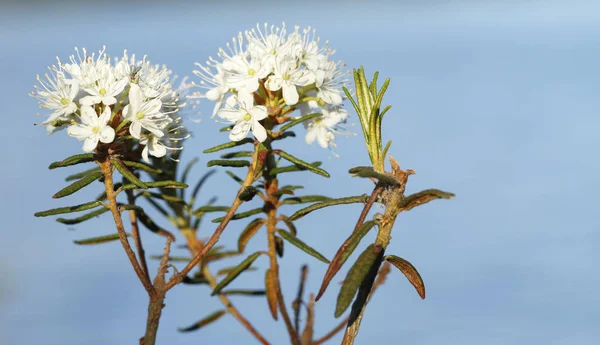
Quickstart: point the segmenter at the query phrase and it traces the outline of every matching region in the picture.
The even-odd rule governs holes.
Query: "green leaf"
[[[400,185],[400,182],[391,176],[386,175],[375,171],[372,167],[357,167],[349,170],[350,174],[351,172],[355,176],[367,178],[376,178],[379,182],[394,186]]]
[[[118,172],[130,182],[139,188],[144,189],[148,189],[148,185],[137,178],[119,159],[113,158],[111,162]]]
[[[283,221],[286,225],[290,231],[290,233],[294,236],[298,235],[297,234],[297,230],[295,226],[291,220],[286,216],[285,215],[281,215]]]
[[[229,284],[238,276],[249,267],[250,267],[255,260],[261,255],[261,252],[255,252],[249,256],[237,266],[222,280],[217,284],[211,294],[212,297],[217,294],[225,287]]]
[[[237,289],[233,289],[229,290],[226,290],[221,292],[222,294],[227,295],[234,295],[253,296],[263,296],[267,293],[266,292],[265,290],[257,290]]]
[[[235,147],[243,145],[249,143],[253,143],[255,139],[249,138],[245,138],[241,140],[236,142],[234,141],[229,142],[204,150],[203,153],[211,153],[226,149]]]
[[[400,202],[398,206],[403,210],[407,211],[415,207],[426,203],[433,200],[440,199],[451,199],[455,197],[455,194],[435,189],[428,189],[411,195],[405,198]]]
[[[120,234],[116,233],[114,234],[96,237],[80,240],[75,240],[74,243],[80,245],[93,245],[105,243],[114,241],[119,240],[119,235]],[[130,236],[129,234],[126,235]]]
[[[226,171],[225,173],[230,177],[240,184],[243,184],[244,180],[239,177],[232,172],[230,171]]]
[[[375,225],[376,221],[371,220],[364,223],[356,229],[337,251],[328,268],[325,274],[319,291],[315,299],[318,301],[325,291],[333,278],[341,268],[348,258],[354,251],[362,239]]]
[[[199,160],[197,157],[187,163],[182,174],[181,181],[181,182],[186,183],[190,172],[193,167]]]
[[[104,207],[85,214],[79,217],[71,219],[61,218],[57,218],[56,221],[63,224],[69,225],[73,225],[86,221],[90,219],[98,216],[108,211],[109,211],[109,209]]]
[[[250,239],[255,235],[265,222],[265,220],[261,218],[257,218],[248,224],[244,230],[241,233],[238,239],[238,250],[241,254],[244,251],[247,244]]]
[[[308,169],[302,166],[296,165],[290,165],[292,166],[279,167],[271,169],[269,173],[271,175],[269,176],[274,176],[278,174],[290,172],[305,171],[310,169]],[[309,164],[314,167],[318,167],[323,164],[321,163],[323,162],[315,162]]]
[[[218,131],[220,132],[224,132],[229,131],[233,129],[234,125],[230,125],[223,127]]]
[[[279,257],[283,257],[284,253],[284,243],[282,238],[278,236],[274,236],[276,253]],[[282,231],[284,231],[283,229]]]
[[[319,202],[329,200],[332,198],[318,195],[306,195],[308,196],[304,196],[287,198],[281,201],[281,204],[297,204],[306,203]]]
[[[207,179],[215,173],[216,173],[216,170],[212,169],[208,171],[207,171],[197,183],[194,188],[192,192],[190,202],[190,206],[193,206],[194,203],[200,190],[203,185],[207,180]]]
[[[193,215],[204,214],[202,213],[219,212],[225,212],[229,211],[230,207],[228,206],[217,206],[207,205],[198,208],[192,212]]]
[[[276,137],[275,137],[271,140],[276,141],[281,140],[290,137],[296,137],[296,136],[295,132],[291,131],[287,131],[282,133]]]
[[[386,156],[388,151],[391,146],[392,142],[390,139],[385,146],[383,150],[382,158],[385,159]],[[383,117],[384,113],[383,115],[383,112],[381,116]]]
[[[294,195],[294,190],[304,188],[303,186],[295,185],[297,186],[291,185],[287,185],[279,188],[280,189],[276,192],[272,194],[275,196],[280,196],[285,194],[290,195]]]
[[[87,153],[83,154],[79,154],[68,157],[61,161],[57,161],[50,164],[49,169],[51,170],[57,168],[70,166],[78,164],[83,163],[91,162],[95,160],[95,156],[94,153]]]
[[[256,187],[252,186],[246,186],[243,191],[242,191],[238,197],[239,199],[244,201],[247,202],[252,200],[254,196],[258,193],[258,189]]]
[[[188,186],[187,184],[175,181],[169,180],[163,180],[165,181],[148,182],[144,182],[145,185],[149,188],[187,188]],[[139,187],[133,184],[126,184],[120,187],[121,191],[137,189]]]
[[[342,198],[332,199],[314,204],[299,210],[289,217],[290,220],[296,220],[308,214],[313,211],[323,208],[331,206],[346,204],[359,203],[363,203],[368,202],[369,196],[365,194],[362,195]]]
[[[237,151],[239,152],[234,152],[226,153],[220,156],[220,158],[227,159],[245,157],[252,157],[253,153],[252,151]]]
[[[205,257],[203,262],[207,263],[221,259],[240,255],[241,253],[237,251],[228,251],[211,253],[209,250],[209,252]]]
[[[309,163],[302,160],[296,157],[291,155],[284,151],[280,150],[276,151],[279,156],[289,161],[290,162],[302,167],[312,172],[325,177],[330,177],[330,176],[325,170],[315,167]]]
[[[168,231],[158,225],[140,208],[141,209],[136,210],[136,212],[139,222],[143,224],[146,228],[154,233],[162,236],[172,238],[170,239],[175,240],[174,236]]]
[[[192,258],[188,257],[174,256],[170,256],[167,258],[169,262],[184,262],[186,263],[192,260],[190,259]],[[151,255],[150,258],[156,260],[162,260],[163,256],[161,255]]]
[[[217,276],[221,275],[225,275],[232,271],[235,267],[225,267],[227,268],[220,269],[216,274]],[[255,267],[248,267],[246,270],[246,272],[250,271],[254,271],[258,269]]]
[[[192,277],[186,276],[183,278],[182,283],[189,285],[195,285],[204,284],[208,285],[209,281],[201,274],[197,274]]]
[[[161,174],[163,170],[157,169],[144,163],[132,161],[121,161],[124,165],[131,168],[135,168],[146,172],[150,174]]]
[[[288,232],[282,229],[277,229],[277,231],[281,237],[293,245],[310,255],[325,263],[329,263],[330,261],[317,251]]]
[[[343,283],[339,294],[337,300],[335,314],[336,318],[342,315],[348,307],[354,298],[359,287],[367,276],[373,265],[377,263],[377,259],[381,254],[383,250],[381,247],[371,244],[362,253],[349,271]]]
[[[151,192],[144,192],[140,195],[146,196],[144,197],[149,197],[166,201],[166,202],[171,203],[185,204],[184,200],[178,197],[171,195],[157,193]]]
[[[255,215],[263,212],[263,208],[261,207],[259,208],[251,209],[251,210],[233,215],[234,216],[230,219],[232,220],[236,220],[241,219]],[[215,223],[219,223],[225,218],[223,217],[218,217],[220,218],[213,219],[212,222]]]
[[[408,261],[402,258],[392,255],[388,255],[383,258],[389,262],[401,271],[406,277],[416,290],[419,295],[422,299],[425,299],[425,288],[424,283],[419,273],[415,267]]]
[[[76,192],[104,176],[102,172],[94,172],[96,173],[91,173],[80,179],[56,193],[52,198],[61,198],[72,194]]]
[[[245,167],[250,166],[250,162],[246,160],[211,160],[207,162],[206,166],[209,167],[213,166],[234,167]]]
[[[181,332],[188,332],[197,330],[217,320],[227,313],[226,310],[221,310],[214,312],[209,315],[201,320],[195,323],[194,324],[184,328],[179,328],[177,329]]]
[[[323,116],[323,114],[321,113],[312,113],[297,118],[292,120],[293,121],[288,122],[279,129],[279,132],[283,132],[291,128],[292,127],[307,121]]]
[[[97,172],[101,172],[101,169],[98,167],[90,169],[89,169],[85,171],[68,176],[65,180],[66,182],[71,181],[79,179],[91,173]]]
[[[34,213],[34,217],[45,217],[54,215],[78,212],[92,209],[99,206],[102,206],[102,204],[99,200],[86,203],[72,206],[56,208],[44,211]]]

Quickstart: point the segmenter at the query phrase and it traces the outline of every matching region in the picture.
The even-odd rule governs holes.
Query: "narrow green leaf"
[[[48,169],[52,170],[53,169],[57,168],[70,166],[78,164],[83,163],[91,162],[95,160],[95,156],[94,153],[86,153],[84,154],[80,154],[74,155],[64,159],[64,160],[51,163]]]
[[[279,257],[283,257],[284,253],[284,243],[282,238],[278,236],[274,236],[276,253]]]
[[[75,240],[74,243],[80,245],[93,245],[105,243],[114,241],[119,240],[119,235],[120,234],[116,233],[114,234],[96,237],[80,240]],[[130,236],[129,234],[126,235]]]
[[[239,184],[243,184],[244,180],[239,177],[232,172],[230,171],[226,171],[225,173],[235,181],[239,183]]]
[[[167,258],[169,262],[184,262],[186,263],[190,261],[192,259],[189,257],[174,256],[170,256]],[[151,255],[150,258],[156,260],[162,260],[163,256],[161,255]]]
[[[61,198],[72,194],[76,192],[102,177],[104,173],[100,172],[94,172],[96,173],[91,173],[80,179],[56,193],[52,198]]]
[[[376,171],[371,167],[356,167],[349,170],[355,176],[367,178],[374,178],[383,183],[394,186],[400,185],[400,182],[391,176],[380,173]]]
[[[251,210],[244,212],[235,214],[231,219],[232,220],[236,220],[241,219],[255,215],[263,212],[263,208],[261,207],[259,208],[251,209]],[[211,221],[214,223],[220,223],[224,218],[225,217],[220,217]]]
[[[207,205],[198,208],[192,212],[193,215],[204,214],[202,213],[219,212],[225,212],[229,211],[230,206],[217,206]]]
[[[135,185],[139,188],[143,189],[147,189],[148,185],[143,182],[132,173],[119,159],[115,158],[110,160],[112,161],[111,162],[118,172],[130,182]]]
[[[136,214],[140,223],[149,230],[156,234],[166,237],[171,238],[174,242],[175,237],[168,231],[158,225],[148,216],[146,212],[141,209],[136,210]]]
[[[94,201],[86,203],[72,206],[56,208],[44,211],[34,213],[34,217],[45,217],[54,215],[78,212],[82,211],[89,210],[102,205],[101,201]]]
[[[249,138],[245,138],[241,140],[236,142],[234,141],[229,142],[204,150],[203,153],[211,153],[226,149],[235,147],[243,145],[249,143],[253,143],[255,139]]]
[[[197,330],[217,320],[227,313],[226,310],[221,310],[214,312],[209,315],[201,320],[195,323],[194,324],[184,328],[179,328],[177,329],[181,332],[188,332]]]
[[[288,195],[295,195],[294,190],[304,188],[303,186],[299,186],[287,185],[279,188],[280,189],[276,192],[272,194],[275,196],[280,196],[285,194]]]
[[[57,218],[56,221],[63,224],[69,225],[73,225],[86,221],[90,219],[98,216],[108,211],[109,211],[109,209],[104,207],[85,214],[79,217],[70,219],[62,218]]]
[[[280,150],[277,151],[277,152],[279,156],[289,161],[290,162],[302,167],[312,172],[325,177],[330,177],[330,176],[325,170],[315,167],[309,163],[302,160],[296,157],[291,155],[284,151]]]
[[[295,236],[297,235],[297,230],[293,222],[287,216],[283,215],[281,215],[283,222],[285,223],[289,230],[292,235]]]
[[[209,252],[205,257],[203,261],[207,263],[225,258],[227,258],[237,256],[241,254],[240,252],[236,251],[225,251],[223,252],[217,252],[212,254]]]
[[[273,141],[283,140],[284,139],[290,137],[296,137],[296,136],[295,132],[291,131],[287,131],[280,134],[280,135],[274,138],[273,137]]]
[[[385,159],[387,155],[387,153],[390,147],[391,147],[392,142],[390,139],[385,146],[383,150],[382,158]]]
[[[237,289],[233,289],[229,290],[225,290],[221,292],[222,294],[227,295],[234,295],[253,296],[263,296],[267,293],[266,292],[265,290],[257,290]]]
[[[65,180],[66,182],[71,181],[79,179],[91,173],[98,172],[99,172],[102,170],[98,167],[90,169],[89,169],[85,171],[68,176]]]
[[[312,113],[297,118],[292,120],[288,122],[279,129],[279,132],[283,132],[291,128],[292,127],[307,121],[323,116],[323,114],[321,113]]]
[[[313,211],[326,207],[344,204],[360,203],[364,203],[368,201],[369,196],[365,194],[362,195],[342,198],[332,199],[314,204],[299,210],[289,217],[290,220],[296,220],[308,214]]]
[[[249,256],[237,266],[222,280],[215,287],[210,296],[213,296],[217,294],[225,287],[229,284],[238,276],[249,267],[250,267],[255,260],[261,255],[261,252],[255,252]]]
[[[153,199],[149,197],[145,197],[144,195],[145,200],[149,203],[160,213],[164,216],[168,218],[170,216],[167,210],[156,201]]]
[[[252,157],[253,153],[252,151],[237,151],[239,152],[234,152],[226,153],[221,155],[220,158],[225,159],[237,158],[244,157]]]
[[[293,245],[310,255],[325,263],[329,263],[330,261],[317,251],[299,239],[288,232],[282,229],[277,229],[277,231],[281,237]]]
[[[145,185],[149,188],[187,188],[188,186],[187,184],[175,181],[169,180],[163,180],[165,181],[148,182],[144,182]],[[121,191],[137,189],[139,187],[133,184],[126,184],[120,187]]]
[[[132,161],[120,161],[126,166],[132,168],[138,169],[146,172],[150,174],[161,174],[162,170],[154,168],[151,166],[144,163]]]
[[[226,275],[234,269],[236,267],[225,267],[227,268],[223,268],[218,271],[217,271],[216,275],[218,276],[222,275]],[[255,267],[250,267],[246,269],[246,272],[250,271],[254,271],[258,269]]]
[[[239,199],[244,201],[247,202],[252,200],[255,195],[259,192],[257,188],[253,186],[248,186],[246,187],[245,187],[238,197]]]
[[[310,170],[302,166],[296,165],[290,165],[292,166],[279,167],[271,169],[269,173],[271,177],[272,176],[276,176],[274,175],[290,172],[294,172]],[[315,162],[309,164],[314,167],[318,167],[323,164],[321,163],[323,162]]]
[[[419,295],[422,299],[425,299],[425,288],[424,283],[419,273],[415,267],[408,261],[402,258],[392,255],[388,255],[383,258],[389,262],[401,271],[406,277],[416,290]]]
[[[211,175],[212,176],[215,172],[216,174],[216,170],[212,169],[208,171],[207,171],[197,183],[194,188],[192,192],[189,204],[190,204],[190,208],[194,203],[201,188]]]
[[[405,198],[400,202],[398,206],[403,210],[407,211],[415,207],[426,203],[433,200],[440,199],[451,199],[455,197],[455,194],[435,189],[428,189],[411,195]]]
[[[246,160],[211,160],[207,162],[206,166],[209,167],[213,166],[234,167],[245,167],[250,166],[250,162]]]
[[[181,182],[186,183],[190,172],[193,167],[199,160],[197,157],[187,163],[182,174],[181,181]]]
[[[328,268],[325,274],[319,291],[316,297],[317,302],[325,291],[333,278],[356,248],[362,239],[377,222],[372,220],[364,223],[355,230],[337,251]]]
[[[176,196],[170,195],[151,192],[144,192],[140,195],[146,196],[144,197],[149,197],[166,201],[166,202],[170,203],[185,204],[184,200]]]
[[[250,239],[255,235],[265,222],[265,220],[261,218],[257,218],[248,224],[244,230],[241,233],[238,239],[238,250],[241,254],[244,251],[247,244]]]
[[[304,196],[287,198],[281,201],[281,204],[295,204],[308,203],[326,201],[331,199],[331,198],[323,196],[317,195],[306,195],[308,196]]]
[[[343,283],[339,294],[337,300],[335,314],[336,318],[342,315],[354,298],[359,287],[367,276],[372,267],[376,262],[383,249],[381,247],[371,244],[365,249],[351,268],[348,273]]]
[[[230,125],[223,127],[218,131],[220,132],[224,132],[229,131],[233,129],[234,125]]]

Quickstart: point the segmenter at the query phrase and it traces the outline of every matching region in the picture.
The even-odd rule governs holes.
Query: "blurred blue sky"
[[[105,216],[82,226],[68,227],[32,216],[35,211],[86,201],[97,192],[83,193],[61,202],[51,199],[70,171],[47,171],[48,163],[78,152],[81,145],[63,133],[49,137],[33,123],[41,122],[36,100],[28,96],[37,75],[55,62],[55,56],[66,59],[76,46],[96,50],[105,45],[112,56],[127,50],[172,68],[178,75],[190,75],[195,61],[204,61],[239,31],[264,22],[315,27],[351,68],[365,65],[366,70],[393,79],[385,102],[394,105],[385,122],[384,136],[394,141],[390,151],[403,167],[417,170],[407,186],[410,192],[433,187],[457,193],[455,200],[435,202],[401,215],[389,251],[410,260],[419,269],[427,287],[427,299],[422,302],[401,273],[393,272],[369,305],[357,344],[600,344],[599,220],[597,211],[600,165],[597,155],[600,100],[600,3],[595,1],[471,1],[312,2],[249,4],[223,1],[206,3],[96,2],[0,3],[0,94],[4,120],[0,136],[8,151],[0,170],[1,215],[3,222],[0,250],[0,344],[133,344],[142,334],[145,321],[146,296],[118,243],[83,248],[72,245],[72,240],[113,232],[111,220]],[[176,327],[188,325],[220,307],[204,287],[180,286],[169,293],[159,333],[159,344],[256,344],[230,316],[192,335],[178,333]],[[350,178],[346,169],[369,162],[359,136],[339,139],[339,160],[317,147],[307,147],[301,138],[285,146],[295,154],[322,160],[332,179],[305,175],[306,192],[340,196],[367,192],[370,183]],[[359,208],[350,206],[314,214],[299,222],[300,237],[330,258],[351,228]],[[310,263],[309,290],[315,292],[326,267],[289,246],[281,267],[288,301],[292,303],[301,264]],[[207,116],[213,104],[202,102],[203,122],[189,123],[196,136],[185,149],[185,160],[199,155],[202,163],[210,159],[200,151],[228,139]],[[263,298],[233,300],[253,321],[273,344],[288,343],[284,326],[271,321]],[[317,337],[338,322],[332,318],[337,290],[334,284],[317,305]],[[216,194],[227,204],[236,186],[220,173],[204,191],[204,199]],[[261,287],[264,275],[255,271],[240,277],[240,283]],[[160,253],[163,240],[147,234],[147,252]],[[224,243],[235,241],[243,224],[234,224],[223,237]],[[265,247],[259,236],[250,243],[249,251]]]

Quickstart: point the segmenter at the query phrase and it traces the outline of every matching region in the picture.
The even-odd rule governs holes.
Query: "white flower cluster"
[[[251,130],[257,140],[263,142],[267,137],[267,133],[261,122],[269,117],[284,117],[299,108],[302,115],[317,112],[323,115],[304,124],[307,129],[306,140],[309,145],[316,140],[324,148],[332,146],[337,126],[346,120],[348,113],[341,108],[343,97],[342,86],[345,81],[341,62],[334,62],[329,59],[334,52],[326,43],[320,47],[320,40],[310,28],[301,31],[298,26],[288,35],[284,24],[281,28],[265,24],[262,31],[260,27],[238,34],[227,47],[227,51],[221,48],[218,53],[219,61],[210,57],[205,66],[197,63],[199,69],[193,72],[201,79],[199,86],[206,91],[196,93],[191,97],[202,97],[217,102],[212,113],[234,125],[229,137],[234,141],[243,140]]]
[[[133,140],[133,145],[144,146],[141,155],[145,161],[149,160],[148,154],[159,158],[165,156],[167,149],[181,149],[167,146],[185,138],[188,133],[178,123],[180,119],[177,114],[182,104],[179,98],[179,90],[175,90],[170,82],[172,72],[164,66],[152,65],[146,59],[136,60],[135,55],[129,56],[125,50],[122,57],[111,61],[104,48],[96,54],[87,55],[85,48],[80,51],[76,48],[76,55],[70,56],[70,63],[64,63],[59,60],[57,64],[50,67],[50,73],[45,75],[45,79],[37,78],[40,84],[32,95],[39,100],[40,107],[53,111],[42,123],[50,133],[66,128],[69,135],[83,142],[83,152],[92,152],[97,149],[99,142],[110,146],[129,145]]]

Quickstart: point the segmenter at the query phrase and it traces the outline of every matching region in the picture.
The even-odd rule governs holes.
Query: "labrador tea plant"
[[[89,168],[65,178],[71,183],[56,193],[52,198],[64,198],[85,188],[103,184],[101,195],[89,202],[37,212],[34,216],[41,217],[84,212],[74,218],[56,218],[58,222],[70,225],[89,221],[110,211],[116,230],[114,234],[73,241],[78,245],[93,245],[119,240],[130,263],[149,297],[146,328],[139,344],[154,345],[167,292],[180,283],[207,286],[224,307],[178,331],[191,333],[227,315],[233,316],[260,344],[274,344],[252,324],[253,316],[246,316],[229,298],[233,295],[265,298],[268,312],[275,321],[282,320],[292,345],[321,345],[343,330],[342,344],[353,344],[363,317],[365,307],[377,288],[384,283],[391,265],[403,273],[421,297],[425,299],[425,286],[417,270],[409,261],[386,252],[396,218],[400,213],[435,199],[450,199],[454,194],[432,189],[405,196],[405,186],[413,170],[403,170],[388,153],[392,141],[382,146],[381,123],[390,106],[382,108],[383,97],[389,84],[388,78],[379,89],[377,72],[369,83],[362,67],[353,71],[354,91],[349,91],[343,62],[331,60],[334,51],[317,37],[314,30],[269,26],[265,24],[239,34],[205,64],[197,64],[195,83],[185,79],[175,88],[173,71],[125,52],[121,57],[111,58],[104,49],[91,55],[83,48],[66,62],[58,60],[43,77],[38,77],[39,85],[32,94],[50,114],[41,124],[50,134],[66,129],[67,134],[81,142],[83,152],[50,164],[49,170],[86,164]],[[295,154],[278,148],[283,140],[295,140],[297,127],[304,128],[305,143],[335,150],[336,135],[344,134],[348,113],[344,108],[344,101],[351,102],[361,126],[371,164],[348,169],[351,175],[373,181],[373,189],[361,195],[332,197],[304,193],[298,173],[312,173],[329,178],[321,162],[298,158]],[[228,124],[220,131],[228,133],[229,141],[205,150],[206,155],[228,150],[206,163],[207,167],[219,166],[239,186],[229,205],[215,205],[216,198],[197,206],[200,189],[216,170],[209,170],[190,188],[188,178],[197,158],[182,166],[180,159],[183,145],[194,145],[190,131],[182,125],[180,110],[186,106],[185,98],[196,104],[201,98],[214,103],[212,114]],[[295,221],[320,209],[354,203],[364,204],[353,229],[346,229],[348,236],[331,260],[301,239]],[[318,293],[304,297],[309,266],[301,266],[299,287],[294,301],[286,301],[281,285],[279,263],[284,256],[284,245],[295,246],[316,260],[314,264],[328,264]],[[314,335],[315,304],[367,234],[376,227],[376,240],[365,247],[347,272],[339,291],[334,316],[339,319],[352,306],[348,315],[332,331],[320,336]],[[161,260],[157,273],[149,272],[141,227],[165,238],[164,253],[149,258]],[[260,259],[266,263],[263,289],[230,288],[241,273],[258,269]],[[231,221],[250,219],[235,244],[218,242]],[[248,253],[245,246],[260,230],[266,233],[265,250]],[[211,220],[216,226],[206,226],[212,234],[207,240],[199,236],[201,219],[215,213],[223,214]],[[176,232],[184,240],[189,256],[170,255]],[[237,264],[215,271],[212,264],[239,257]],[[378,203],[383,211],[368,219],[372,206]],[[168,230],[157,224],[165,221],[171,226]],[[181,261],[186,265],[179,270],[174,266]],[[386,158],[391,170],[384,170]]]

